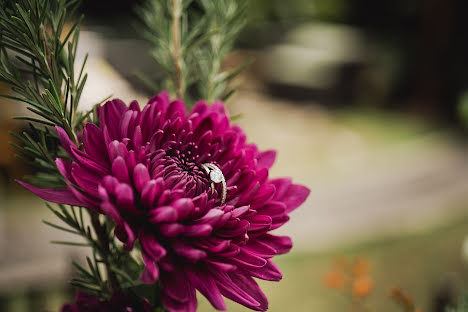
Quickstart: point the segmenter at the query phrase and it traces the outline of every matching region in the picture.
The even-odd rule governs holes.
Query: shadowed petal
[[[30,185],[20,181],[16,180],[18,183],[44,200],[60,204],[64,204],[76,206],[86,207],[90,208],[89,206],[82,202],[77,199],[71,191],[67,190],[42,189]]]
[[[141,234],[140,241],[142,246],[145,251],[153,260],[153,261],[157,261],[164,257],[167,253],[165,249],[156,239],[152,234],[153,233],[148,233],[144,232],[146,233]]]
[[[159,276],[159,270],[157,266],[155,264],[153,259],[144,252],[142,254],[143,260],[145,264],[145,267],[140,277],[140,280],[147,284],[152,284],[158,280]]]
[[[169,119],[175,119],[178,117],[184,117],[186,113],[185,110],[185,105],[182,101],[178,100],[173,100],[169,105],[166,114],[166,118]]]
[[[187,271],[187,275],[191,282],[195,287],[198,290],[204,295],[217,310],[226,310],[226,305],[216,284],[212,277],[209,275],[202,275],[198,272],[192,271]]]
[[[258,285],[253,278],[233,273],[228,273],[233,281],[235,283],[242,288],[247,292],[256,300],[260,303],[258,309],[265,312],[268,308],[268,302],[266,297]]]
[[[119,133],[119,124],[121,117],[128,109],[124,102],[119,99],[115,99],[105,103],[105,104],[97,108],[98,113],[99,121],[101,127],[107,127],[108,133],[112,139],[116,139],[120,138]]]
[[[223,296],[252,309],[259,310],[260,303],[255,299],[247,292],[236,284],[232,280],[228,274],[214,269],[211,273],[213,276],[220,291]]]
[[[174,272],[161,275],[161,280],[163,288],[162,290],[164,295],[162,298],[162,300],[166,308],[171,312],[195,312],[197,308],[197,304],[195,288],[191,284],[188,279],[183,272],[174,271]]]
[[[56,126],[57,133],[62,146],[66,151],[69,155],[72,155],[71,150],[71,148],[72,146],[77,147],[69,137],[65,130],[63,128]]]
[[[100,207],[101,207],[103,213],[110,217],[114,222],[118,224],[122,223],[122,218],[120,215],[120,214],[113,204],[109,202],[106,202],[102,203]],[[99,185],[100,191],[104,191],[104,189],[101,185],[100,187]]]
[[[86,153],[88,154],[102,165],[107,166],[109,161],[104,138],[102,132],[96,125],[88,122],[85,126],[83,133],[83,143]]]
[[[126,222],[117,225],[114,231],[116,236],[124,243],[124,250],[125,250],[129,251],[133,249],[133,246],[136,238],[134,232]]]
[[[266,297],[258,285],[253,278],[239,274],[235,272],[226,273],[230,278],[233,284],[234,284],[240,289],[244,292],[250,295],[259,305],[251,305],[247,302],[240,302],[233,298],[231,298],[232,294],[223,291],[223,295],[248,307],[254,310],[261,311],[266,311],[268,308],[268,302]]]
[[[60,158],[57,158],[55,162],[57,167],[60,172],[67,180],[72,181],[73,181],[72,178],[71,173],[72,163],[64,160]]]

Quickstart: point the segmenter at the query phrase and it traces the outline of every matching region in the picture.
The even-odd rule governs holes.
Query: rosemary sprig
[[[93,251],[93,258],[87,258],[88,265],[88,269],[76,263],[74,265],[78,271],[78,277],[71,280],[71,284],[88,292],[93,293],[101,297],[110,297],[114,292],[120,288],[120,282],[117,275],[112,268],[123,266],[117,260],[124,252],[120,249],[115,248],[115,243],[106,226],[99,220],[99,216],[96,212],[87,210],[90,217],[86,219],[83,212],[86,208],[70,206],[58,205],[56,209],[48,203],[47,206],[65,225],[60,225],[47,221],[42,221],[47,225],[59,230],[74,234],[82,238],[84,242],[68,241],[52,241],[52,243],[70,246],[75,246],[91,247]],[[107,280],[104,279],[100,269],[100,265],[105,267]],[[131,263],[127,256],[126,260],[129,266]],[[137,282],[135,278],[132,282]],[[93,228],[94,232],[90,229]]]
[[[200,79],[197,85],[200,96],[210,102],[219,99],[226,100],[233,94],[235,90],[229,87],[229,82],[235,77],[248,65],[254,60],[250,59],[237,67],[228,71],[222,71],[222,63],[226,56],[232,51],[235,40],[241,31],[245,26],[247,20],[246,15],[247,5],[247,1],[241,1],[221,0],[217,1],[203,0],[199,0],[200,3],[205,13],[205,17],[208,22],[208,29],[214,29],[213,33],[207,42],[194,51],[198,62],[197,66],[200,73]]]
[[[57,141],[57,137],[43,127],[60,126],[66,131],[69,137],[77,143],[74,128],[78,126],[75,119],[75,115],[87,77],[84,72],[85,60],[82,65],[78,74],[75,73],[75,64],[79,35],[79,26],[82,18],[75,18],[79,0],[22,0],[12,1],[0,0],[0,80],[10,85],[14,95],[0,93],[0,97],[9,98],[27,104],[30,111],[37,116],[21,116],[16,118],[30,121],[36,124],[41,124],[43,128],[34,127],[42,141]],[[55,167],[54,161],[57,155],[57,148],[50,150],[47,144],[34,144],[34,140],[25,135],[15,135],[26,146],[22,149],[27,157],[38,166],[43,177],[52,175],[50,167]],[[42,185],[50,185],[39,176],[34,180]]]
[[[54,159],[68,157],[61,146],[55,131],[50,130],[50,126],[60,126],[67,132],[68,136],[78,144],[75,133],[88,114],[80,115],[75,114],[87,77],[84,71],[86,57],[79,71],[75,74],[75,62],[78,44],[80,19],[73,19],[80,0],[19,0],[15,3],[10,1],[0,0],[0,81],[6,82],[16,94],[14,96],[7,94],[0,95],[26,104],[36,117],[18,117],[30,121],[31,131],[20,134],[11,133],[21,144],[16,146],[22,153],[21,157],[38,168],[38,173],[30,180],[44,187],[66,188],[64,179],[57,169]],[[86,242],[53,241],[53,243],[71,246],[87,246],[93,248],[93,258],[87,258],[88,268],[75,264],[78,271],[78,277],[72,280],[72,284],[101,297],[109,296],[121,287],[117,275],[111,268],[122,264],[115,261],[123,251],[116,247],[107,224],[101,222],[97,213],[93,211],[89,211],[91,221],[87,223],[83,217],[83,208],[61,205],[56,210],[49,205],[49,209],[67,226],[58,225],[45,221],[48,225],[60,230],[81,236]],[[107,280],[103,281],[99,266],[105,267]]]
[[[146,85],[156,92],[163,88],[168,89],[172,95],[185,100],[190,103],[192,99],[202,99],[212,102],[217,99],[227,99],[234,91],[229,85],[233,78],[242,71],[251,60],[229,71],[223,71],[222,64],[224,59],[231,51],[238,35],[245,25],[246,21],[247,0],[234,1],[230,0],[147,0],[143,6],[137,8],[137,12],[143,24],[142,31],[143,36],[151,43],[152,47],[150,54],[164,75],[160,75],[159,79],[153,80],[140,73],[138,75]]]

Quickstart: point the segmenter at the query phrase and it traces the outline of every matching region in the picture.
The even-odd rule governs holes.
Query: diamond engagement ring
[[[225,178],[220,168],[214,164],[212,163],[205,163],[201,165],[202,167],[206,172],[209,176],[211,183],[211,190],[213,194],[215,190],[215,188],[214,184],[217,183],[215,184],[221,183],[222,185],[222,195],[220,203],[221,206],[225,203],[227,192],[227,188]]]

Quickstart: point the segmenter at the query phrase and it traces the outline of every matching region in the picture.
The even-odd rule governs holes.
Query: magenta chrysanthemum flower
[[[161,93],[150,100],[141,112],[135,100],[128,108],[121,100],[109,101],[98,109],[99,125],[87,123],[82,134],[82,150],[74,145],[63,129],[57,128],[62,145],[73,160],[56,159],[57,166],[68,183],[68,190],[45,190],[22,184],[45,200],[87,207],[110,217],[116,223],[115,234],[127,250],[132,250],[135,240],[139,240],[145,268],[140,279],[146,283],[161,282],[163,303],[169,311],[195,311],[197,304],[195,293],[199,291],[219,310],[225,310],[224,296],[252,309],[263,311],[268,307],[268,301],[253,278],[275,281],[281,280],[282,274],[270,258],[289,251],[292,245],[289,237],[273,235],[269,233],[289,220],[288,214],[304,202],[310,192],[306,187],[292,183],[290,178],[269,179],[268,171],[275,159],[275,151],[259,152],[255,145],[246,143],[246,137],[240,127],[231,125],[222,102],[217,102],[210,106],[203,102],[198,102],[187,116],[183,101],[170,101],[167,93]],[[223,203],[223,184],[213,182],[206,164],[219,168],[225,179],[226,198]]]

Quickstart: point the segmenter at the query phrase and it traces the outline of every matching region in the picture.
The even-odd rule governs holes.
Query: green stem
[[[52,55],[49,48],[49,44],[47,38],[47,34],[44,26],[42,24],[41,29],[41,34],[40,38],[45,48],[45,61],[44,63],[45,69],[51,79],[51,83],[55,84],[55,87],[62,104],[60,105],[64,106],[64,101],[66,101],[62,93],[61,82],[62,82],[61,78],[54,75],[52,63]],[[73,130],[65,118],[63,114],[58,115],[57,112],[57,117],[62,120],[62,125],[64,129],[72,141],[77,145],[78,145],[77,139]]]
[[[109,289],[111,294],[120,289],[119,284],[117,278],[115,274],[111,268],[111,264],[109,244],[109,238],[106,230],[105,225],[101,224],[99,218],[99,214],[93,211],[90,211],[91,223],[97,237],[100,249],[102,259],[105,266],[107,276]]]
[[[184,99],[185,87],[183,76],[183,60],[181,52],[181,31],[180,22],[182,10],[182,0],[172,0],[172,47],[171,47],[174,65],[174,80],[176,95],[179,99]]]
[[[213,53],[212,54],[213,59],[210,65],[210,71],[208,79],[207,94],[207,101],[211,103],[216,100],[215,95],[215,79],[216,75],[220,72],[221,67],[222,57],[219,53],[217,53],[220,49],[220,35],[214,34],[210,41],[211,49]],[[214,30],[218,27],[216,19],[213,25]]]

